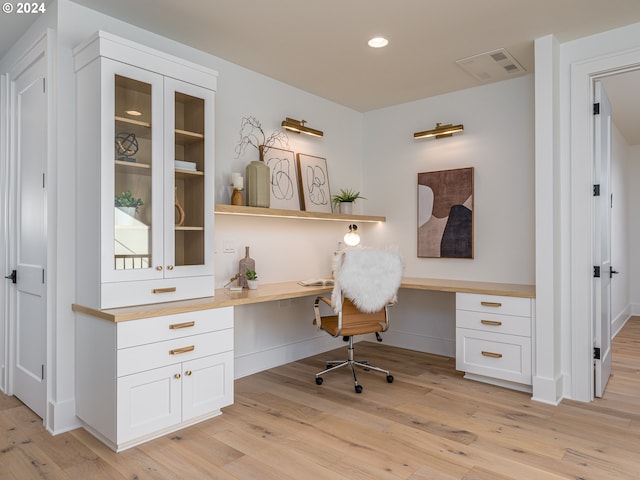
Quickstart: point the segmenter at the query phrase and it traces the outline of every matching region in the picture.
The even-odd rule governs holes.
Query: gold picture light
[[[462,124],[456,125],[448,124],[444,125],[438,122],[435,129],[419,132],[414,133],[414,139],[427,138],[434,137],[437,139],[447,137],[451,137],[455,133],[463,132],[464,128]]]
[[[319,137],[323,137],[323,132],[309,127],[305,126],[306,120],[296,120],[288,117],[280,124],[284,129],[298,133],[303,133]]]

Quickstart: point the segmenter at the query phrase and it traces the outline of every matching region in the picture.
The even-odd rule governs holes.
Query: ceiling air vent
[[[464,58],[456,61],[459,66],[478,80],[482,82],[497,81],[510,78],[527,72],[514,57],[503,48],[495,50]]]

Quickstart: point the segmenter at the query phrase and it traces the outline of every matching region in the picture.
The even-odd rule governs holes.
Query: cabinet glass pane
[[[178,92],[175,92],[175,205],[175,266],[204,264],[204,171],[205,167],[204,156],[205,137],[204,132],[204,99],[198,98]]]
[[[151,253],[152,186],[151,179],[152,168],[151,147],[152,136],[151,121],[151,85],[121,76],[115,75],[115,155],[114,160],[115,176],[114,192],[115,197],[114,218],[114,228],[115,250],[114,266],[116,270],[150,268],[152,264]]]

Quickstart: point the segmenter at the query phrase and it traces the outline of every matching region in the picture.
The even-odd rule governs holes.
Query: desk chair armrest
[[[326,304],[330,307],[333,308],[333,306],[332,302],[328,299],[324,297],[316,297],[314,304],[315,324],[317,328],[321,328],[322,322],[322,318],[320,314],[320,301],[324,302]]]

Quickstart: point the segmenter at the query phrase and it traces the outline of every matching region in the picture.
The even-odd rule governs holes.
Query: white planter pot
[[[353,202],[340,202],[339,205],[339,209],[341,214],[351,215],[353,212],[352,213],[353,207]]]
[[[250,290],[254,290],[258,288],[259,281],[257,280],[247,280],[248,287]]]

